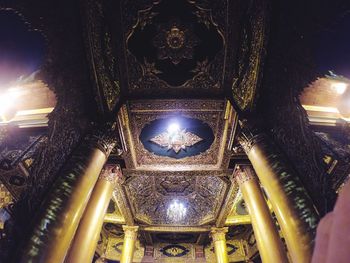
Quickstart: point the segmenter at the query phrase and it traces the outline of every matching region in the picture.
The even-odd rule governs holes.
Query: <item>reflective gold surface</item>
[[[125,226],[124,224],[123,229],[125,234],[124,239],[123,245],[121,258],[120,263],[132,263],[133,261],[133,257],[135,246],[136,241],[137,237],[138,226]]]
[[[102,171],[102,174],[109,173],[109,175],[100,177],[95,186],[87,207],[81,220],[65,262],[70,263],[76,263],[80,262],[83,263],[92,261],[94,255],[101,230],[103,224],[104,216],[111,198],[118,174],[107,171]]]
[[[226,227],[228,225],[241,225],[250,224],[252,223],[250,215],[233,215],[235,216],[230,216],[226,219],[225,223]]]
[[[225,234],[227,233],[228,229],[229,228],[212,228],[211,231],[211,235],[213,240],[216,258],[217,259],[217,263],[228,263],[229,261],[227,251],[226,241]]]
[[[114,214],[106,214],[104,217],[104,222],[106,223],[121,224],[125,224],[125,218],[124,220],[123,216]]]
[[[262,184],[265,189],[281,228],[284,237],[286,241],[287,247],[293,262],[298,263],[310,262],[312,253],[312,239],[310,233],[307,232],[302,220],[298,215],[296,211],[293,207],[292,201],[284,190],[278,175],[276,172],[275,168],[268,158],[271,153],[267,152],[264,146],[256,142],[248,153],[248,157],[252,164]]]
[[[236,168],[235,177],[239,184],[245,202],[249,211],[254,232],[261,258],[263,263],[279,263],[288,262],[285,250],[278,233],[263,195],[253,170],[250,166],[243,166]]]
[[[21,260],[17,262],[63,262],[75,233],[99,174],[106,160],[106,154],[93,146],[84,145],[76,151],[63,170],[58,181],[55,184],[47,199],[30,239],[27,243],[20,255]]]

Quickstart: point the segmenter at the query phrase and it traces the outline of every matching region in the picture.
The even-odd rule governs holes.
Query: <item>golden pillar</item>
[[[239,185],[244,200],[246,204],[251,217],[252,225],[262,261],[268,263],[281,263],[288,262],[287,255],[275,225],[272,218],[268,207],[253,170],[250,166],[237,167],[235,174],[235,178]]]
[[[83,140],[73,153],[71,157],[66,163],[61,170],[56,181],[53,185],[42,207],[38,212],[38,215],[31,235],[18,255],[19,259],[15,262],[53,262],[58,263],[63,262],[67,253],[88,201],[101,170],[116,142],[115,137],[114,127],[110,129],[99,130],[88,136]]]
[[[261,133],[253,134],[252,131],[243,126],[239,140],[254,168],[259,179],[267,194],[278,221],[293,263],[310,262],[312,254],[312,241],[317,226],[318,216],[312,201],[299,179],[297,174],[291,166],[285,160],[284,156],[267,136]]]
[[[121,176],[121,171],[119,166],[107,165],[100,175],[98,180],[94,188],[86,209],[82,218],[70,249],[65,261],[68,263],[79,263],[92,262],[103,223],[106,212],[115,186],[118,180]]]
[[[124,235],[124,240],[123,245],[121,258],[120,263],[132,263],[133,261],[133,256],[135,247],[136,239],[137,241],[137,236],[138,226],[127,226],[123,225]]]
[[[229,262],[228,257],[225,234],[227,233],[228,229],[227,227],[221,228],[217,228],[213,227],[211,230],[211,236],[213,240],[216,258],[217,259],[217,263],[227,263]]]

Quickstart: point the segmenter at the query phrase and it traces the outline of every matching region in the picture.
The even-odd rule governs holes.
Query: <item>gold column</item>
[[[136,241],[137,237],[138,226],[127,226],[123,225],[124,235],[124,240],[123,245],[121,258],[120,263],[132,263],[133,261],[133,257],[135,246]]]
[[[312,201],[299,179],[297,174],[291,166],[285,160],[284,156],[267,136],[263,133],[253,134],[252,131],[243,126],[239,140],[254,168],[259,179],[267,194],[277,218],[289,252],[292,262],[299,263],[310,262],[312,254],[312,240],[317,226],[318,216]]]
[[[112,196],[113,191],[118,179],[121,177],[121,171],[119,166],[107,165],[100,175],[98,180],[93,190],[93,192],[89,200],[87,207],[81,220],[77,231],[75,235],[74,240],[67,256],[65,262],[70,263],[79,263],[92,262],[103,223],[107,208]]]
[[[268,263],[281,263],[288,262],[287,256],[284,247],[280,238],[261,190],[258,182],[256,179],[253,169],[249,166],[244,166],[242,167],[237,167],[235,174],[235,178],[239,185],[244,200],[246,204],[251,217],[252,225],[262,261]]]
[[[213,240],[216,258],[217,259],[217,263],[227,263],[229,262],[228,257],[226,242],[225,234],[227,233],[228,229],[227,227],[221,228],[217,228],[213,227],[211,230],[211,235]]]
[[[116,142],[114,129],[102,130],[98,130],[84,139],[73,153],[71,158],[65,164],[52,187],[42,207],[38,213],[32,233],[22,249],[17,253],[19,258],[15,262],[53,262],[58,263],[63,262],[67,253],[94,186],[105,162]]]

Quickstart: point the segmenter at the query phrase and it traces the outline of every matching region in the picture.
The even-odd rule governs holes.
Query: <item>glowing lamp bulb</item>
[[[180,129],[180,127],[178,123],[171,123],[168,127],[167,131],[169,132],[167,133],[173,134],[178,133]]]
[[[333,84],[332,85],[333,89],[334,88],[337,93],[337,94],[341,95],[342,94],[346,91],[348,84],[343,82],[338,82]]]

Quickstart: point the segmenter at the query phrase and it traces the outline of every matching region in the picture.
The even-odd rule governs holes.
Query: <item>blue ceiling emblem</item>
[[[147,150],[157,155],[180,159],[186,157],[194,156],[204,152],[209,149],[214,140],[214,135],[212,130],[209,125],[200,120],[181,116],[174,116],[166,118],[157,119],[149,123],[143,128],[139,137],[141,142]]]

